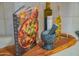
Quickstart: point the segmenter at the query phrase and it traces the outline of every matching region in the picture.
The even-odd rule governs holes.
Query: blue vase
[[[56,37],[55,33],[53,34],[49,34],[48,35],[49,31],[48,29],[47,31],[45,31],[41,33],[41,37],[44,43],[44,45],[42,47],[47,50],[50,50],[54,48],[53,43]]]

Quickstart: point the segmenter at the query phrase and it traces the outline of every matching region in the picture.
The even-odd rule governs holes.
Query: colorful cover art
[[[38,7],[32,7],[34,8],[28,7],[29,8],[23,7],[15,13],[16,17],[17,17],[16,21],[18,21],[19,24],[17,30],[18,28],[17,32],[18,30],[17,39],[15,39],[15,42],[17,40],[17,42],[20,47],[20,48],[24,49],[28,49],[33,47],[36,43],[36,37],[38,37]],[[15,23],[16,25],[17,23],[17,22]],[[15,37],[15,34],[14,35]]]

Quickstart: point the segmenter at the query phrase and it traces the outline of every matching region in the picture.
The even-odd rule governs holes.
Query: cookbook
[[[36,40],[38,36],[38,28],[39,30],[38,25],[38,7],[30,7],[22,6],[22,7],[17,10],[17,11],[13,13],[13,18],[14,32],[14,37],[16,49],[16,55],[19,56],[17,55],[21,55],[26,51],[27,51],[31,49],[37,44],[36,41]]]

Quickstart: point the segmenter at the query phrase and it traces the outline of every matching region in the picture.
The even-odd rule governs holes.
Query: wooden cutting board
[[[56,53],[65,49],[75,44],[76,43],[76,39],[70,35],[63,34],[61,39],[56,40],[54,44],[54,48],[51,50],[46,50],[42,48],[41,47],[40,45],[42,44],[37,44],[35,47],[28,51],[23,54],[25,56],[46,56]]]
[[[14,56],[16,53],[15,49],[15,45],[10,45],[12,46],[7,46],[3,48],[0,48],[0,56]]]
[[[42,43],[37,44],[37,45],[30,50],[26,52],[26,51],[21,55],[26,56],[46,56],[57,53],[58,52],[62,51],[62,50],[67,48],[70,47],[76,43],[76,39],[72,36],[70,35],[62,34],[61,36],[63,37],[61,39],[57,39],[54,44],[54,48],[51,50],[46,50],[40,47],[43,45],[41,45]],[[1,48],[0,51],[0,56],[12,56],[16,54],[15,47],[15,45],[10,45],[12,46],[6,46],[5,48]]]

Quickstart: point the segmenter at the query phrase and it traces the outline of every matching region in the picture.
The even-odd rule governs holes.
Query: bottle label
[[[47,30],[50,30],[52,28],[53,22],[52,16],[47,16]]]

